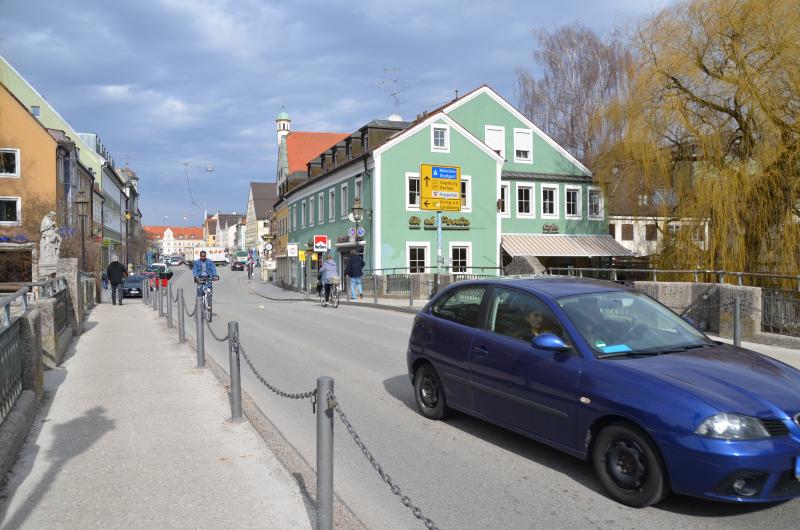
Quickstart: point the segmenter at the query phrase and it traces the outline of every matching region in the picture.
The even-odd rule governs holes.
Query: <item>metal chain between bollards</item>
[[[327,397],[328,401],[327,406],[335,411],[348,432],[351,436],[358,447],[381,478],[390,488],[391,492],[399,497],[403,505],[411,510],[414,516],[422,522],[430,530],[438,530],[438,528],[432,520],[424,515],[419,507],[416,506],[407,495],[403,495],[400,488],[384,470],[366,446],[342,410],[334,393],[329,393]]]
[[[186,305],[185,300],[183,300],[183,306],[185,314],[189,317],[192,318],[195,316],[195,311],[190,312],[187,308],[187,303]],[[182,297],[182,292],[181,295]]]
[[[270,384],[257,370],[245,351],[240,340],[236,336],[235,340],[238,351],[259,381],[271,391],[281,397],[292,399],[312,399],[312,403],[315,407],[316,402],[315,400],[317,393],[317,389],[302,393],[289,393],[279,389]]]
[[[178,302],[179,293],[178,295],[177,291],[174,299],[173,302],[176,303]]]
[[[226,334],[224,337],[220,337],[215,333],[210,324],[207,320],[203,319],[205,323],[207,328],[211,334],[213,338],[219,342],[224,342],[228,340],[230,336],[230,333]]]

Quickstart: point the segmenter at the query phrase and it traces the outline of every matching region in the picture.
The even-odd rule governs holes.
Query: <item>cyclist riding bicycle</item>
[[[255,264],[255,257],[253,251],[249,251],[248,254],[246,265],[247,269],[248,277],[249,280],[251,278],[254,270]]]
[[[203,292],[203,278],[210,278],[214,280],[219,280],[216,268],[213,261],[207,259],[205,251],[200,251],[200,259],[194,261],[192,274],[195,282],[197,284],[197,297],[202,296]],[[213,289],[212,285],[210,283],[208,288]]]

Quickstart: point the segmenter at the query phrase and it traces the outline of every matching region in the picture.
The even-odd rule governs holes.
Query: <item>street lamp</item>
[[[85,189],[80,189],[75,200],[78,215],[81,219],[81,245],[82,267],[84,271],[87,271],[86,255],[85,248],[85,220],[88,215],[88,210],[90,199],[87,195]]]
[[[364,210],[361,204],[361,201],[359,197],[355,197],[353,205],[351,211],[356,227],[356,236],[355,240],[356,246],[356,251],[359,255],[361,254],[360,247],[359,224],[363,219],[364,214]]]

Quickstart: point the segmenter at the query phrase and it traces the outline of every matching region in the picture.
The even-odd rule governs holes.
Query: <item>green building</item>
[[[287,208],[288,240],[311,252],[315,236],[327,236],[329,251],[340,262],[357,246],[368,267],[387,275],[395,272],[430,273],[442,266],[443,272],[485,274],[539,272],[550,266],[598,266],[612,257],[630,254],[608,235],[602,190],[593,185],[591,172],[489,87],[483,86],[409,122],[375,120],[329,148],[307,164],[306,180],[283,195],[279,206]],[[420,165],[459,166],[461,174],[460,211],[442,213],[442,264],[437,264],[437,235],[434,212],[420,209]],[[309,256],[306,266],[295,260],[287,282],[307,286],[318,262]],[[349,217],[357,198],[364,210],[362,238],[351,235],[355,225]]]

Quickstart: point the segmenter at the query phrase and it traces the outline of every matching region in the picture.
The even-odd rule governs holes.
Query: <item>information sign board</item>
[[[446,166],[427,164],[420,164],[420,209],[438,211],[461,211],[461,172],[459,166]]]
[[[296,243],[288,243],[287,246],[287,257],[291,257],[295,258],[298,257],[298,244]]]

